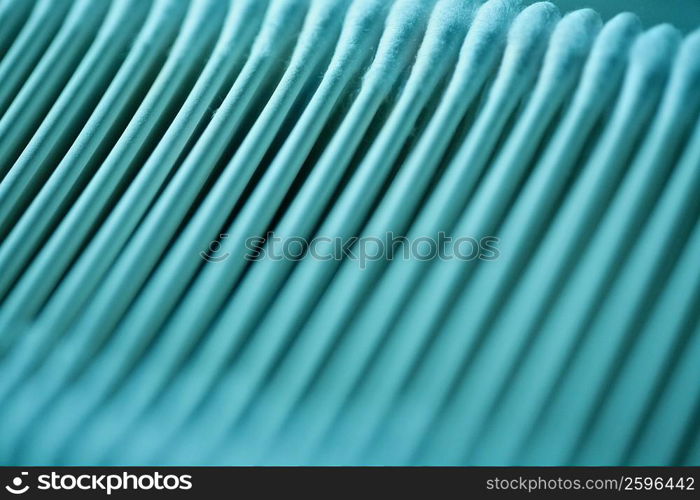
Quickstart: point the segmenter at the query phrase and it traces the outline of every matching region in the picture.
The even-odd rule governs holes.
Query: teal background
[[[585,7],[591,7],[598,11],[604,19],[608,19],[618,13],[628,11],[636,13],[640,18],[646,27],[663,22],[670,22],[686,33],[700,27],[700,0],[551,0],[564,11],[572,10]]]

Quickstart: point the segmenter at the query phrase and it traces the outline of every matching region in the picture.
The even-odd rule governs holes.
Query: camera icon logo
[[[29,489],[29,485],[23,485],[23,476],[27,476],[29,472],[21,472],[21,476],[14,477],[12,481],[12,485],[6,485],[5,488],[10,493],[18,495],[26,493]]]

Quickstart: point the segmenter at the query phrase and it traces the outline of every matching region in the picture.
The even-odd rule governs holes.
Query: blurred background
[[[551,0],[564,11],[568,11],[584,7],[590,7],[598,11],[606,20],[618,13],[625,11],[632,11],[638,15],[646,27],[663,22],[671,23],[686,33],[699,27],[700,19],[700,0]]]

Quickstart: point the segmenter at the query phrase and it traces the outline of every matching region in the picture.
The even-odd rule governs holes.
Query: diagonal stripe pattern
[[[591,8],[562,13],[553,3],[507,0],[0,0],[0,463],[5,465],[116,464],[700,465],[700,30],[685,35],[669,24],[645,27],[633,13],[622,13],[604,22]]]

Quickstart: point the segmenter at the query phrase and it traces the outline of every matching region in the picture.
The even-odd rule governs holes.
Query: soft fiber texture
[[[632,12],[604,20],[591,8],[562,13],[554,3],[504,0],[0,0],[0,465],[108,464],[645,465],[700,464],[700,30],[685,35],[669,24],[643,25]]]

